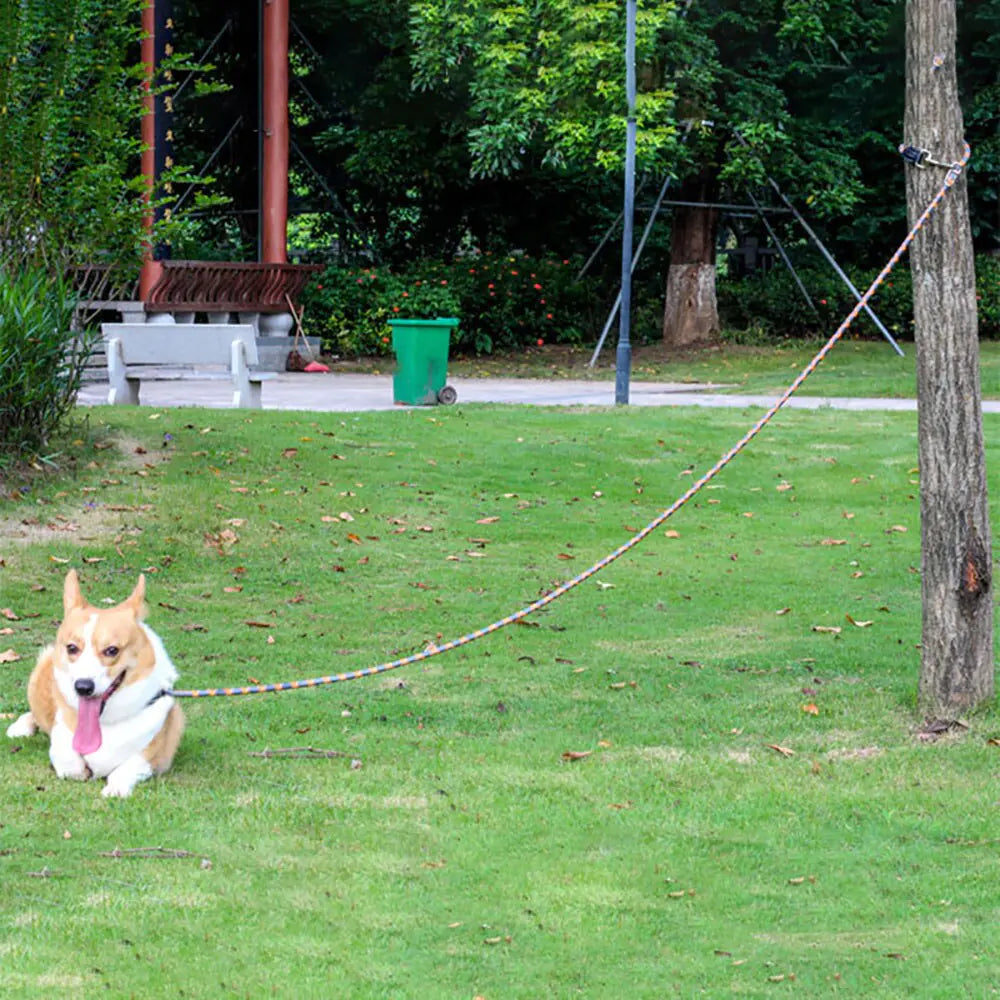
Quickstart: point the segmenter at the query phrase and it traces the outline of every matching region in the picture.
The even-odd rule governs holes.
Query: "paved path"
[[[343,373],[280,373],[278,377],[263,384],[262,396],[264,409],[326,411],[393,410],[392,376]],[[449,381],[457,389],[459,403],[500,403],[551,406],[614,406],[615,387],[612,381],[585,381],[518,379],[455,379]],[[776,397],[760,395],[729,395],[714,391],[717,387],[684,383],[631,382],[629,404],[639,406],[701,406],[739,408],[771,406]],[[226,380],[193,379],[145,383],[140,391],[144,405],[159,407],[192,406],[223,408],[231,407],[232,385]],[[789,400],[788,407],[808,409],[829,408],[856,410],[916,410],[916,400],[806,396],[798,395]],[[83,406],[106,403],[107,383],[84,384],[77,399]],[[1000,412],[1000,401],[983,401],[984,412]]]

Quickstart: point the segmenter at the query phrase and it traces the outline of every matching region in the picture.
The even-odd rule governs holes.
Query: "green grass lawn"
[[[0,997],[593,998],[688,996],[986,997],[1000,993],[999,719],[992,708],[934,743],[918,739],[919,539],[914,414],[785,412],[719,478],[643,544],[531,619],[448,654],[376,678],[295,693],[185,702],[189,725],[173,770],[122,801],[104,800],[96,783],[59,782],[50,770],[44,738],[7,742],[0,780]],[[759,412],[632,409],[557,410],[464,406],[359,414],[137,409],[91,410],[59,478],[7,483],[0,506],[1,653],[0,713],[19,713],[36,649],[54,635],[64,571],[76,565],[92,601],[126,597],[139,571],[147,573],[150,616],[190,688],[302,678],[372,665],[469,632],[519,608],[614,549],[666,507],[743,432]],[[337,751],[343,756],[287,759],[258,756],[263,750],[307,746]],[[999,421],[985,418],[995,495]],[[181,857],[110,854],[160,846]]]
[[[780,394],[813,356],[822,344],[791,342],[780,346],[754,347],[723,345],[678,352],[666,352],[661,345],[638,346],[634,349],[632,377],[638,381],[663,381],[722,384],[724,392],[740,394]],[[800,390],[800,395],[915,398],[915,345],[904,342],[902,359],[884,340],[847,340],[840,342]],[[501,355],[485,358],[455,358],[448,365],[451,375],[470,377],[481,375],[589,379],[614,379],[615,346],[607,345],[594,369],[588,367],[593,347],[573,348],[557,346],[533,348],[518,355]],[[993,399],[1000,398],[1000,343],[984,340],[979,347],[983,397]],[[368,366],[389,370],[392,362],[370,362]]]

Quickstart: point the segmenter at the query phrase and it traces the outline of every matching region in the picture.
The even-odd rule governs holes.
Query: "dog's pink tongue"
[[[99,749],[102,744],[102,737],[99,719],[103,701],[99,698],[79,698],[77,726],[74,733],[72,745],[74,750],[81,755],[92,753]]]

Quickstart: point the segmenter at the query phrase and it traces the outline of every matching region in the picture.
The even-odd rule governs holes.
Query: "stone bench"
[[[138,405],[140,401],[140,386],[143,381],[190,378],[209,379],[230,379],[233,384],[233,406],[237,408],[261,408],[261,382],[276,377],[275,371],[251,371],[249,367],[259,363],[255,330],[250,324],[195,323],[104,323],[101,328],[105,343],[109,384],[108,403]]]

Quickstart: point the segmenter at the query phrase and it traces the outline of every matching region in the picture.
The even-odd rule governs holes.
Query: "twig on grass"
[[[100,852],[100,856],[104,857],[121,858],[129,857],[136,858],[171,858],[202,857],[199,853],[178,849],[172,849],[156,846],[125,849],[117,847],[108,852]]]
[[[254,751],[248,752],[249,756],[262,758],[285,757],[307,757],[324,758],[347,757],[352,756],[346,752],[310,747],[290,747],[286,748],[266,748],[262,751]]]

